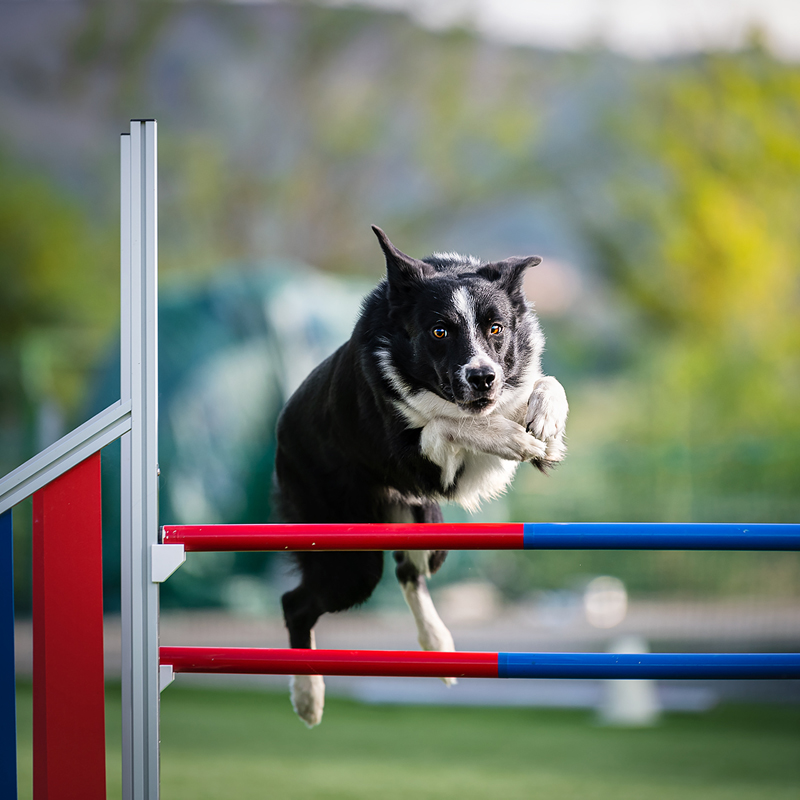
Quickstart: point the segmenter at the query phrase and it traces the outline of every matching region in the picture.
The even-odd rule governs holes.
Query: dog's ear
[[[490,281],[496,281],[511,294],[521,289],[522,279],[526,270],[539,264],[543,259],[539,256],[534,255],[525,257],[513,257],[484,265],[477,270],[478,274]]]
[[[435,270],[431,265],[406,255],[394,246],[383,231],[373,224],[372,229],[377,237],[386,258],[387,276],[390,292],[401,293],[404,288],[417,283],[432,275]]]

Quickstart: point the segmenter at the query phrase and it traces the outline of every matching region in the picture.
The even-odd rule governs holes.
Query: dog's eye
[[[431,331],[433,336],[438,339],[442,339],[447,336],[447,332],[446,328],[441,325],[437,325]]]
[[[499,323],[495,323],[490,326],[489,333],[492,335],[496,335],[500,334],[503,330],[503,326]]]

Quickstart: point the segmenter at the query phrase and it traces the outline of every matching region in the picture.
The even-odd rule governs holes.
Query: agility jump
[[[728,654],[465,653],[431,652],[162,647],[158,643],[158,585],[183,563],[187,550],[262,550],[279,551],[421,549],[638,549],[800,550],[800,524],[602,524],[268,525],[157,526],[158,452],[156,122],[135,119],[121,143],[121,399],[0,481],[0,797],[17,797],[11,507],[34,494],[34,798],[42,800],[79,796],[88,800],[105,799],[105,764],[99,450],[121,436],[122,514],[122,767],[124,800],[156,800],[159,796],[159,692],[180,672],[282,674],[377,675],[496,678],[800,678],[800,653]]]

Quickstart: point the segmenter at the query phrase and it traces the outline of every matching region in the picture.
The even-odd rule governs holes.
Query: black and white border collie
[[[418,261],[396,249],[381,229],[373,227],[385,256],[387,276],[366,299],[350,340],[317,367],[290,398],[278,421],[276,472],[278,508],[285,522],[306,523],[442,522],[440,501],[453,501],[474,512],[483,500],[503,494],[520,462],[531,462],[542,470],[565,457],[564,433],[569,404],[558,380],[542,374],[540,360],[545,338],[522,288],[524,272],[542,261],[537,255],[487,263],[453,253],[438,253]],[[343,611],[368,600],[383,572],[383,552],[304,552],[295,554],[302,581],[281,598],[291,648],[315,648],[313,628],[322,613]],[[416,622],[420,645],[427,650],[454,650],[453,639],[434,608],[424,579],[442,565],[447,551],[406,551],[394,553],[397,578]],[[291,703],[309,727],[321,722],[325,687],[321,676],[294,676]]]

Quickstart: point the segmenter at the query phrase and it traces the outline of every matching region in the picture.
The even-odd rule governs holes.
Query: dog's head
[[[519,386],[532,354],[533,343],[538,327],[523,293],[522,281],[525,270],[541,262],[538,256],[514,258],[484,264],[473,258],[450,254],[438,254],[422,260],[415,259],[398,250],[379,227],[372,226],[386,257],[388,298],[392,331],[396,333],[393,350],[396,365],[414,384],[409,388],[430,390],[469,414],[488,414],[495,408],[505,390]]]

